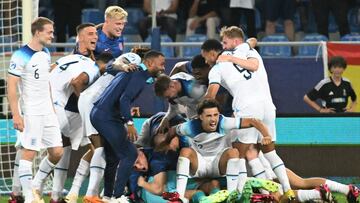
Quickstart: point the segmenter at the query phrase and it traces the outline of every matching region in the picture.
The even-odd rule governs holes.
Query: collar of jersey
[[[144,71],[148,70],[148,69],[144,63],[140,63],[142,64],[139,64],[140,69]]]

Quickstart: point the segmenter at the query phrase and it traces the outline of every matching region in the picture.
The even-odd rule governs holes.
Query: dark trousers
[[[177,28],[176,19],[169,17],[158,17],[156,18],[157,24],[157,26],[159,26],[162,33],[164,33],[168,34],[171,39],[172,39],[174,43],[176,40]],[[149,33],[148,29],[151,27],[152,23],[152,19],[151,17],[147,17],[145,18],[139,22],[139,29],[140,35],[143,41],[148,37]]]
[[[119,119],[109,116],[110,113],[104,112],[94,107],[92,111],[90,116],[91,122],[95,128],[103,138],[104,142],[104,146],[106,165],[104,175],[104,195],[108,197],[115,197],[117,198],[124,194],[124,189],[129,178],[135,161],[137,157],[137,150],[133,143],[130,142],[127,137],[127,131],[124,126],[124,123]]]
[[[330,10],[333,13],[334,17],[339,29],[340,35],[343,36],[350,33],[349,24],[347,19],[347,15],[349,2],[346,0],[312,0],[311,2],[313,7],[315,18],[317,25],[317,32],[324,35],[328,37],[328,29],[329,23],[328,19]]]

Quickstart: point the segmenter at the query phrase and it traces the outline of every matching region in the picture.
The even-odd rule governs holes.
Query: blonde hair
[[[34,20],[31,25],[31,31],[32,35],[36,35],[35,34],[36,31],[40,31],[40,32],[44,30],[44,25],[49,24],[54,25],[53,21],[52,21],[49,19],[45,17],[39,17],[35,19]]]
[[[244,33],[242,29],[236,26],[232,26],[228,27],[222,27],[220,31],[220,36],[221,40],[222,40],[224,36],[225,36],[231,39],[238,38],[244,39]]]
[[[105,19],[108,18],[114,18],[127,20],[128,13],[122,8],[118,6],[109,6],[105,11]]]

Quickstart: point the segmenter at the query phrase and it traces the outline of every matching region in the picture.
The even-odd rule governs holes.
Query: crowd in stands
[[[157,23],[161,28],[161,32],[168,35],[172,41],[183,41],[186,36],[197,34],[205,35],[209,38],[218,38],[219,29],[223,26],[237,25],[243,28],[247,37],[257,37],[260,39],[265,36],[277,34],[285,35],[289,41],[298,41],[303,39],[304,34],[315,33],[325,36],[325,39],[338,40],[348,34],[353,33],[358,33],[360,30],[360,16],[359,9],[360,1],[356,0],[347,0],[343,1],[329,0],[278,0],[274,1],[256,0],[237,1],[233,0],[158,0],[156,9],[157,13]],[[68,38],[75,35],[71,31],[75,25],[82,21],[97,23],[103,22],[104,9],[109,5],[118,5],[125,8],[129,11],[129,16],[127,28],[123,34],[140,36],[138,40],[146,41],[148,37],[151,26],[151,0],[138,0],[134,1],[126,0],[109,0],[105,1],[91,0],[84,1],[76,0],[59,0],[51,1],[40,0],[40,16],[46,16],[54,20],[57,25],[56,30],[57,42],[66,42],[65,34],[67,33]],[[65,9],[67,15],[63,15]]]

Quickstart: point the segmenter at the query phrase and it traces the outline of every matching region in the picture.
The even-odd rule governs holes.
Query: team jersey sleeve
[[[349,83],[349,94],[350,96],[352,101],[356,101],[357,97],[357,96],[350,82]]]
[[[93,64],[89,63],[89,67],[86,67],[84,70],[84,72],[88,75],[89,79],[88,85],[89,85],[96,81],[96,80],[100,75],[99,67],[95,64]]]
[[[319,97],[320,99],[320,95],[321,89],[323,85],[323,81],[320,81],[312,90],[307,93],[307,97],[308,96],[310,100],[314,101],[318,99]]]
[[[147,119],[143,124],[141,130],[141,132],[139,138],[135,143],[136,144],[140,146],[145,147],[150,146],[150,142],[151,134],[150,136],[151,131],[150,126],[150,119]]]
[[[248,54],[249,54],[250,50],[250,47],[248,43],[242,43],[241,45],[237,46],[233,53],[234,56],[237,57],[241,58],[242,59],[246,59]]]
[[[208,80],[209,78],[209,84],[221,84],[221,77],[220,68],[220,64],[216,64],[216,65],[212,67],[209,73]]]
[[[176,134],[180,136],[186,136],[195,137],[193,136],[192,135],[192,131],[191,129],[192,121],[187,121],[187,122],[180,124],[176,126]]]
[[[219,126],[220,124],[220,128],[223,132],[221,133],[228,134],[229,134],[230,131],[234,129],[240,129],[241,127],[241,118],[237,117],[226,117],[221,115],[219,121],[220,121]]]
[[[25,67],[25,62],[22,56],[21,57],[21,53],[19,50],[15,52],[14,53],[11,58],[10,63],[8,70],[8,73],[15,76],[20,77]]]

